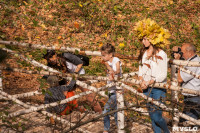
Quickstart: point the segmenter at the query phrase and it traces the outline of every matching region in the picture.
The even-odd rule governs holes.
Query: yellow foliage
[[[61,39],[62,37],[63,36],[58,36],[57,39]]]
[[[155,21],[150,19],[149,17],[148,19],[140,20],[142,21],[137,22],[134,28],[134,30],[136,33],[136,35],[138,39],[143,39],[141,38],[146,37],[152,44],[157,46],[160,47],[164,47],[169,44],[171,43],[167,40],[170,38],[170,34],[168,30],[163,28],[164,27],[159,26]]]
[[[125,44],[124,43],[120,43],[119,46],[122,50],[125,46]]]

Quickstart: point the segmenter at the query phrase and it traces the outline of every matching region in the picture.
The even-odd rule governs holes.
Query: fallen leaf
[[[79,29],[79,25],[78,22],[75,22],[74,25],[77,29]]]

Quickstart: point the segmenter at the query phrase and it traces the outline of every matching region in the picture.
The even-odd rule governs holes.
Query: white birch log
[[[79,54],[86,55],[101,56],[101,52],[99,51],[82,51],[81,49],[77,48],[68,47],[64,47],[48,46],[38,44],[22,43],[10,41],[6,41],[0,40],[0,44],[11,45],[17,46],[26,47],[37,49],[43,49],[54,50],[58,50],[68,52],[72,52],[74,53],[79,52]],[[137,57],[131,56],[123,55],[116,53],[115,56],[120,58],[123,59],[121,58],[126,59],[137,59]]]
[[[123,87],[120,85],[122,84],[116,83],[116,87],[117,91],[116,90],[117,104],[117,108],[124,108],[124,101],[123,92],[124,94]],[[124,110],[117,112],[117,120],[118,124],[117,122],[118,126],[118,133],[123,133],[126,131],[124,130],[125,126],[124,123],[125,125],[124,116]]]
[[[189,66],[200,67],[200,62],[189,61],[183,60],[182,60],[168,59],[169,63],[171,64],[185,66]]]
[[[21,101],[13,97],[11,96],[13,95],[10,95],[4,92],[0,91],[0,94],[5,96],[6,98],[11,100],[22,106],[26,108],[37,108],[35,106],[31,106],[26,104],[27,103],[24,103]],[[46,115],[50,117],[52,117],[57,120],[64,124],[70,125],[68,124],[74,125],[76,124],[71,123],[68,121],[59,117],[57,117],[57,116],[52,114],[45,111],[42,111],[42,114]],[[86,131],[80,128],[76,129],[81,132],[87,133],[91,133],[90,132],[86,130]]]
[[[52,68],[42,64],[32,59],[29,59],[22,56],[16,52],[6,48],[2,48],[2,50],[6,51],[14,55],[15,56],[20,58],[30,63],[35,66],[40,67],[51,72],[59,72],[59,71],[52,69]]]
[[[174,86],[178,86],[177,75],[177,71],[178,73],[176,66],[177,65],[171,65],[171,84]],[[177,111],[174,111],[173,114],[173,118],[172,125],[173,127],[177,127],[179,122],[179,114],[178,116]],[[172,104],[178,102],[179,101],[178,96],[178,92],[176,91],[171,90]]]
[[[136,90],[129,86],[124,84],[123,82],[122,85],[122,86],[129,90],[135,94],[142,97],[148,101],[146,102],[150,102],[154,104],[155,104],[155,105],[160,107],[164,110],[172,112],[173,111],[177,111],[179,110],[175,108],[175,109],[170,108],[165,105],[162,103],[151,98],[152,97],[147,97],[147,96],[141,93],[140,93]],[[200,125],[200,120],[197,120],[187,115],[180,112],[177,112],[177,114],[181,117],[194,123],[198,125]]]
[[[42,113],[43,114],[49,117],[51,117],[56,120],[60,121],[61,123],[67,125],[74,126],[76,125],[62,118],[52,114],[53,113],[50,113],[46,111],[41,111]],[[88,131],[79,127],[79,128],[76,129],[79,131],[85,133],[92,133]]]
[[[20,94],[11,95],[15,98],[21,98],[33,96],[37,95],[41,95],[42,93],[37,90],[38,91],[24,93]]]
[[[198,79],[200,79],[200,75],[198,75],[195,73],[191,71],[186,68],[181,67],[179,66],[175,66],[178,68],[182,71],[191,75]]]
[[[8,94],[0,90],[0,95],[1,95],[17,103],[18,104],[22,105],[26,108],[29,108],[29,106],[25,104],[11,95]]]
[[[174,90],[175,91],[179,91],[183,93],[193,94],[196,95],[200,95],[200,91],[193,90],[184,88],[178,86],[168,85],[170,84],[159,83],[155,83],[154,86],[155,87],[166,89]],[[126,82],[127,82],[135,84],[139,84],[139,80],[133,79],[129,79],[131,78],[127,79],[122,79],[119,81]]]
[[[37,107],[32,107],[28,109],[24,110],[22,110],[9,114],[8,117],[12,117],[24,114],[38,111],[49,107],[53,107],[61,104],[64,104],[73,100],[89,94],[93,93],[93,91],[86,91],[87,92],[83,92],[79,94],[63,100],[56,102],[48,104],[43,104]],[[109,84],[103,87],[99,88],[95,90],[94,91],[97,92],[101,90],[105,89],[114,85],[114,83],[110,83],[112,84]]]
[[[136,72],[134,72],[123,74],[123,76],[122,77],[126,79],[127,78],[129,78],[133,76],[138,75],[138,74],[137,70]]]

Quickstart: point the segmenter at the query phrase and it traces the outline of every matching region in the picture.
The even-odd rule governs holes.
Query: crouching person
[[[46,91],[44,100],[45,104],[47,104],[63,100],[72,96],[74,96],[74,91],[76,87],[76,82],[77,81],[73,80],[68,84],[70,85],[59,85],[59,80],[57,76],[49,76],[47,80],[47,81],[50,85],[50,88]],[[78,108],[78,104],[76,99],[65,104],[61,104],[54,107],[51,107],[47,108],[47,111],[53,113],[59,114],[62,115],[69,114],[74,109]]]

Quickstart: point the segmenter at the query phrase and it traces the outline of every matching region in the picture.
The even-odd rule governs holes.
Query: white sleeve
[[[142,66],[140,64],[139,67],[138,76],[142,76],[143,74],[142,70]]]
[[[153,76],[155,76],[155,81],[158,82],[164,82],[167,78],[167,67],[168,69],[167,64],[167,55],[163,52],[164,53],[159,56],[163,58],[161,59],[157,59],[157,66],[153,68],[152,73]]]

